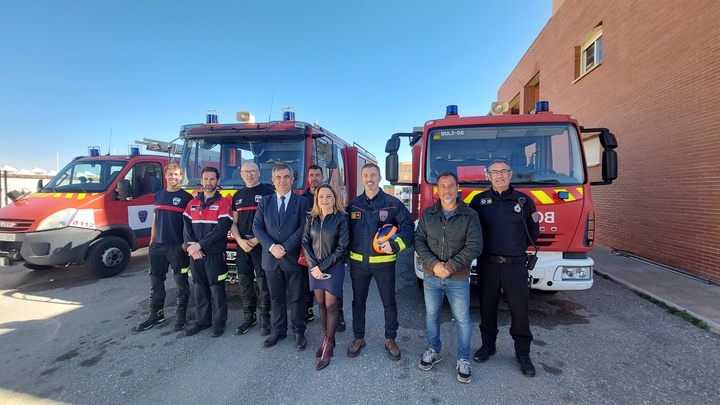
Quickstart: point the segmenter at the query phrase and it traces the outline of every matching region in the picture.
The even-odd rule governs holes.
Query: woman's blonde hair
[[[314,201],[312,210],[310,211],[310,215],[313,217],[319,216],[322,212],[321,208],[319,207],[318,200],[319,191],[324,188],[329,189],[332,193],[335,199],[335,205],[332,213],[336,213],[344,210],[344,209],[340,200],[337,193],[331,185],[327,184],[321,184],[315,191],[314,195],[313,200]]]

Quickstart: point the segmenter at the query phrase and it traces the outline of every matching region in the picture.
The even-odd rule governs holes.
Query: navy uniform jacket
[[[266,271],[273,271],[279,268],[284,271],[305,270],[306,268],[298,264],[303,227],[306,214],[311,210],[306,198],[292,192],[286,204],[286,209],[283,223],[279,224],[278,207],[278,197],[277,192],[262,198],[257,208],[253,223],[253,232],[262,247],[262,268]],[[273,244],[281,244],[287,253],[283,258],[277,259],[268,251]]]
[[[537,241],[539,234],[538,214],[533,200],[527,195],[514,189],[511,185],[507,190],[500,194],[490,189],[476,195],[470,203],[470,207],[478,213],[482,229],[483,239],[483,255],[487,254],[508,257],[515,257],[524,255],[531,243],[526,233],[525,226],[526,224],[533,243]],[[524,205],[518,201],[521,197],[525,199]]]
[[[273,194],[274,190],[273,186],[260,183],[256,186],[251,188],[245,187],[237,191],[232,197],[232,209],[238,212],[237,228],[240,234],[244,237],[248,235],[253,235],[252,226],[257,207],[262,197]]]
[[[182,189],[174,192],[170,192],[165,189],[156,192],[154,199],[155,243],[171,245],[181,245],[183,242],[183,214],[187,205],[193,198],[191,194]]]
[[[397,253],[412,245],[414,234],[414,225],[411,214],[400,200],[379,190],[377,195],[369,201],[364,193],[352,199],[347,208],[350,221],[350,257],[352,265],[381,266],[394,265]],[[395,225],[398,229],[398,236],[395,240],[390,242],[393,249],[393,254],[381,254],[374,251],[372,242],[375,234],[385,224]]]

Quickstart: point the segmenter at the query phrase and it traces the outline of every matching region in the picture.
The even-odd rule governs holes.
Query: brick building
[[[686,0],[681,2],[666,0],[554,0],[552,17],[499,90],[498,100],[510,102],[510,113],[527,113],[533,110],[535,101],[548,99],[552,112],[571,114],[587,127],[608,127],[618,138],[619,178],[612,185],[593,187],[598,229],[597,243],[631,253],[720,283],[720,127],[720,95],[720,0]],[[595,139],[585,139],[591,180],[599,180],[599,148]]]

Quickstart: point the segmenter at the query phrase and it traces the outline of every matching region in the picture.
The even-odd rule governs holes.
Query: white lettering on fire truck
[[[94,209],[80,209],[75,216],[69,226],[89,229],[95,229]]]
[[[555,213],[553,212],[549,212],[541,213],[543,212],[538,212],[540,218],[539,222],[542,223],[554,223],[555,221]]]

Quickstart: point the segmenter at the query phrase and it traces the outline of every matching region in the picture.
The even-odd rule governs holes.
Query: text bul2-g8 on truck
[[[587,255],[593,246],[595,235],[595,217],[590,185],[607,185],[617,178],[617,143],[614,135],[604,128],[582,128],[572,116],[548,112],[548,102],[537,102],[535,114],[505,114],[502,107],[497,115],[460,117],[456,106],[449,106],[444,118],[427,121],[423,128],[411,133],[396,133],[387,143],[386,177],[391,184],[413,186],[412,210],[415,217],[437,200],[436,178],[439,173],[449,170],[458,174],[461,197],[468,205],[474,196],[490,187],[487,171],[490,163],[496,159],[503,159],[509,162],[513,175],[510,185],[531,197],[536,204],[540,218],[539,251],[536,264],[529,274],[530,288],[549,291],[589,289],[593,283],[593,260]],[[602,148],[602,181],[589,182],[582,133],[596,133]],[[412,182],[400,183],[398,179],[400,137],[410,137],[412,160]],[[420,282],[423,276],[422,265],[416,256],[415,270]],[[475,268],[470,276],[476,281]]]
[[[189,190],[199,189],[202,167],[211,166],[219,169],[221,194],[227,198],[246,185],[240,175],[240,166],[247,162],[256,163],[260,170],[260,183],[271,184],[271,170],[276,163],[287,163],[293,170],[296,179],[291,188],[297,194],[301,194],[307,186],[306,176],[309,165],[318,165],[322,169],[325,183],[332,184],[344,205],[364,189],[359,179],[360,169],[365,163],[377,163],[375,157],[362,147],[347,142],[322,127],[295,120],[295,108],[284,107],[282,121],[255,122],[255,117],[248,112],[237,112],[237,123],[219,123],[217,111],[209,110],[206,116],[206,123],[184,125],[180,132],[180,138],[183,142],[183,151],[180,163],[185,173],[183,187]],[[228,282],[235,282],[237,274],[234,263],[236,244],[229,234],[227,252],[229,268]]]

